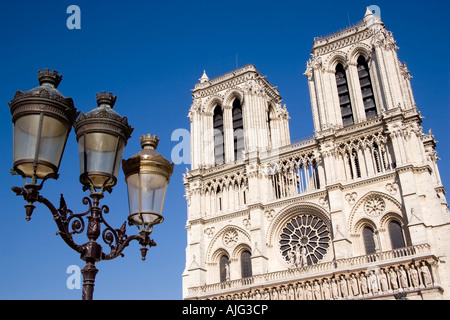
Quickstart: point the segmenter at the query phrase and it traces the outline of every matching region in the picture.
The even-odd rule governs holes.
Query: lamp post
[[[166,189],[174,166],[155,151],[157,137],[149,135],[141,137],[143,151],[123,162],[128,190],[130,213],[128,220],[129,224],[138,226],[138,235],[126,236],[126,221],[118,230],[111,227],[104,218],[104,213],[108,213],[109,209],[106,205],[100,206],[100,201],[104,196],[104,191],[112,192],[112,188],[116,185],[119,168],[124,148],[133,130],[125,117],[121,117],[113,108],[117,97],[110,93],[102,92],[96,95],[98,107],[85,114],[78,112],[74,106],[71,98],[64,97],[57,89],[62,77],[58,72],[46,69],[38,72],[40,86],[26,92],[17,91],[10,104],[14,131],[13,144],[13,168],[10,173],[21,175],[24,180],[24,187],[11,187],[16,194],[23,197],[26,202],[26,220],[30,220],[35,207],[34,203],[42,203],[49,209],[58,228],[57,234],[74,250],[79,253],[82,260],[87,262],[82,270],[83,278],[82,300],[92,300],[97,270],[95,263],[102,260],[111,260],[119,256],[123,256],[122,251],[135,239],[141,246],[142,259],[144,260],[149,247],[157,245],[150,237],[153,225],[163,221],[162,212]],[[80,180],[84,191],[90,190],[89,197],[84,197],[82,203],[89,206],[85,212],[74,214],[67,206],[62,193],[58,208],[40,194],[45,180],[59,178],[58,171],[67,139],[73,125],[79,146]],[[81,245],[74,242],[73,235],[82,233],[86,230],[88,241]],[[97,241],[101,234],[103,242],[110,248],[109,253],[104,252],[103,248]]]

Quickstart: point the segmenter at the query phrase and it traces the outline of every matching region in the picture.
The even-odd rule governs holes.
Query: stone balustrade
[[[412,295],[416,296],[424,292],[431,294],[433,299],[439,298],[442,291],[437,274],[438,260],[431,252],[429,244],[424,244],[362,256],[337,260],[313,265],[257,275],[251,277],[196,287],[189,288],[189,295],[186,299],[234,299],[243,300],[247,299],[256,300],[326,300],[349,299],[387,299],[402,298]]]

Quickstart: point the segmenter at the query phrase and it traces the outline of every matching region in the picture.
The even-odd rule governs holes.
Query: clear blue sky
[[[67,97],[72,97],[78,110],[86,113],[96,106],[95,95],[101,91],[110,91],[117,95],[115,110],[127,118],[135,130],[124,152],[125,159],[140,151],[139,136],[150,132],[160,137],[159,153],[170,159],[171,150],[179,142],[170,140],[172,132],[179,128],[189,129],[188,112],[192,102],[191,90],[205,69],[210,79],[236,69],[236,54],[239,67],[253,63],[280,92],[291,116],[290,125],[292,139],[313,135],[309,93],[304,73],[314,37],[332,33],[362,19],[367,5],[378,5],[381,10],[381,18],[398,42],[400,60],[406,62],[413,78],[412,85],[418,107],[424,117],[423,127],[425,132],[431,128],[437,140],[440,170],[445,187],[450,189],[449,118],[449,1],[285,1],[247,0],[211,1],[61,1],[17,1],[1,1],[0,8],[0,57],[3,72],[0,81],[2,155],[0,159],[0,204],[0,299],[81,299],[81,290],[69,290],[66,285],[68,265],[84,266],[78,254],[68,247],[55,233],[57,229],[47,209],[38,204],[31,221],[25,221],[24,201],[10,190],[11,186],[22,185],[21,177],[9,175],[12,164],[12,123],[8,104],[17,90],[25,91],[38,86],[37,71],[44,68],[57,69],[64,77],[58,89]],[[178,164],[175,168],[168,190],[164,209],[165,221],[154,228],[152,237],[159,245],[150,249],[145,262],[140,259],[139,245],[133,242],[124,252],[126,257],[97,263],[98,272],[94,294],[94,299],[181,299],[186,240],[186,206],[182,176],[189,164]],[[86,211],[81,199],[85,196],[78,181],[79,174],[77,145],[73,129],[67,144],[60,171],[60,179],[45,182],[43,195],[58,205],[60,192],[64,194],[68,206],[76,213]],[[110,206],[109,223],[118,228],[128,216],[126,185],[121,170],[118,185],[101,202]],[[68,30],[66,8],[73,3],[81,8],[81,30]],[[132,227],[127,227],[129,236],[135,232]],[[86,239],[81,236],[77,238],[81,243]]]

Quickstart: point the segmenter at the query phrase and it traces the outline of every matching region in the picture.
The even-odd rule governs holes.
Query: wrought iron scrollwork
[[[26,212],[26,220],[30,220],[35,207],[34,202],[42,203],[49,209],[58,228],[57,234],[73,249],[81,254],[81,258],[86,261],[86,265],[82,271],[84,279],[83,290],[83,299],[92,299],[95,276],[98,271],[95,267],[95,262],[102,260],[111,260],[119,256],[125,256],[122,252],[133,240],[137,240],[141,246],[141,251],[142,259],[144,261],[149,247],[157,245],[150,237],[150,231],[146,230],[141,230],[138,235],[126,236],[126,223],[125,221],[119,229],[112,228],[103,216],[109,213],[109,208],[107,205],[99,206],[99,202],[103,195],[99,193],[93,193],[90,197],[83,197],[82,203],[88,206],[87,210],[81,213],[74,213],[68,207],[62,194],[61,193],[58,209],[47,199],[39,194],[39,188],[28,187],[12,187],[13,192],[18,196],[22,196],[27,203],[25,206]],[[73,239],[73,235],[85,232],[90,240],[82,245],[77,244]],[[101,234],[104,243],[110,247],[110,253],[104,253],[101,246],[96,241]],[[101,223],[106,227],[101,233]],[[88,223],[84,222],[87,217]]]

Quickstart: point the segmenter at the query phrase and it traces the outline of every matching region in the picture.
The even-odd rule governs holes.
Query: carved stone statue
[[[348,296],[348,291],[347,282],[344,275],[341,275],[341,276],[340,284],[341,294],[343,298],[347,298]]]
[[[301,266],[307,266],[307,252],[306,247],[302,247],[301,252]]]
[[[391,286],[393,290],[397,290],[399,288],[397,279],[397,275],[396,271],[392,268],[391,267],[389,273],[389,277],[391,285]]]
[[[269,290],[266,288],[264,291],[264,296],[263,294],[264,300],[269,300],[271,299]]]
[[[300,245],[296,246],[295,253],[295,263],[298,268],[299,266],[300,268],[302,259],[301,255],[300,246],[298,246]]]
[[[426,286],[427,287],[432,285],[432,280],[430,272],[428,267],[425,262],[426,261],[422,261],[421,268],[420,266],[420,270],[422,277],[424,286]]]
[[[352,296],[358,296],[359,294],[358,284],[358,280],[355,275],[356,274],[352,274],[350,280],[350,288]]]
[[[325,278],[323,284],[322,283],[323,296],[325,300],[330,300],[331,298],[330,285],[327,278]]]
[[[280,300],[287,300],[287,294],[286,290],[284,286],[282,286],[280,290]]]
[[[294,289],[292,285],[289,285],[288,292],[288,299],[291,300],[295,300],[295,294]]]
[[[332,278],[331,282],[332,294],[332,298],[334,299],[338,299],[339,297],[338,284],[337,286],[336,279],[334,278]]]
[[[365,295],[368,294],[368,288],[367,279],[364,273],[362,273],[360,279],[361,293]]]
[[[303,300],[304,298],[303,291],[303,287],[301,283],[297,283],[296,288],[296,296],[297,300]]]
[[[313,289],[313,295],[315,300],[322,300],[320,284],[319,283],[316,279],[314,282]]]
[[[290,267],[295,267],[296,263],[295,258],[295,253],[294,251],[290,251],[289,254],[289,263]]]
[[[388,281],[386,273],[385,274],[384,269],[381,269],[380,272],[379,277],[380,287],[381,291],[385,292],[385,291],[389,290]]]
[[[273,286],[272,291],[272,299],[275,300],[279,300],[279,297],[278,292],[275,286],[274,288]]]
[[[311,286],[309,282],[307,282],[305,288],[305,296],[306,300],[313,300],[313,297],[312,290]]]
[[[372,270],[369,276],[369,280],[371,291],[373,294],[377,294],[379,290],[378,284],[378,280],[374,270]]]
[[[225,263],[225,280],[228,281],[230,280],[230,268],[229,263]]]
[[[408,286],[408,278],[407,273],[404,267],[402,266],[400,266],[400,271],[399,269],[400,277],[400,283],[402,288],[407,288]]]
[[[409,272],[411,279],[412,285],[415,287],[419,287],[419,281],[418,272],[414,265],[415,264],[411,264],[411,266]]]

